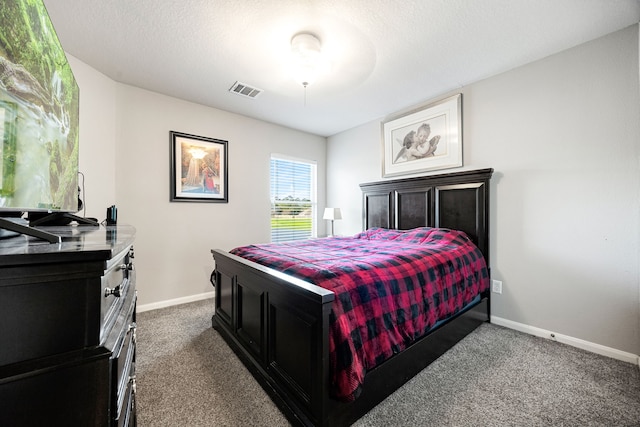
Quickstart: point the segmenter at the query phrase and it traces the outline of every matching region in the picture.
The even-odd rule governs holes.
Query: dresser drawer
[[[129,386],[135,379],[134,361],[135,353],[135,322],[130,327],[119,353],[115,355],[113,360],[115,377],[114,380],[114,388],[115,400],[118,415],[121,413]]]
[[[99,348],[88,351],[72,353],[72,357],[68,360],[54,363],[14,377],[0,379],[0,426],[105,426],[108,419],[108,390],[109,353]]]
[[[100,342],[103,342],[111,330],[126,297],[129,292],[132,292],[135,286],[135,274],[133,262],[133,248],[129,247],[114,257],[107,263],[107,267],[101,281],[101,319]]]
[[[135,290],[125,296],[121,309],[118,313],[111,332],[106,340],[105,346],[111,350],[110,371],[111,392],[110,405],[111,419],[123,421],[127,412],[135,382],[136,325],[135,321],[136,299]]]
[[[127,426],[127,427],[136,425],[135,387],[135,380],[133,377],[128,383],[124,396],[123,406],[124,405],[118,413],[117,417],[114,422],[114,426],[121,427]]]
[[[64,278],[56,277],[54,281],[37,275],[30,283],[13,286],[0,278],[0,367],[12,364],[50,356],[61,353],[74,351],[99,344],[99,329],[97,287],[99,270],[94,278]]]

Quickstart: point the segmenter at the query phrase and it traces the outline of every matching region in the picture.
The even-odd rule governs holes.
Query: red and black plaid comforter
[[[355,236],[308,240],[274,244],[252,245],[233,249],[231,253],[315,284],[336,293],[330,320],[330,360],[333,395],[340,400],[350,401],[358,396],[366,371],[399,352],[428,331],[437,321],[445,319],[456,313],[481,292],[489,288],[489,275],[485,261],[480,251],[463,232],[445,229],[421,228],[405,231],[374,228]]]

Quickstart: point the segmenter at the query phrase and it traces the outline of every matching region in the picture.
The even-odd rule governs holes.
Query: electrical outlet
[[[502,281],[497,280],[493,280],[492,283],[492,292],[494,293],[501,294],[502,292]]]

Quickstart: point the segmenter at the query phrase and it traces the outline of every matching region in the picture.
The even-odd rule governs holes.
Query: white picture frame
[[[392,119],[382,123],[382,137],[383,152],[382,177],[388,177],[400,175],[416,174],[431,171],[463,166],[462,151],[462,93],[430,104],[416,111]]]

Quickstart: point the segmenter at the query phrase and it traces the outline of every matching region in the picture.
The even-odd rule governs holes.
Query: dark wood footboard
[[[280,408],[295,425],[326,425],[322,418],[328,407],[329,361],[329,315],[334,297],[333,293],[317,286],[264,267],[223,251],[212,250],[217,267],[214,273],[216,301],[213,325],[221,334]]]

